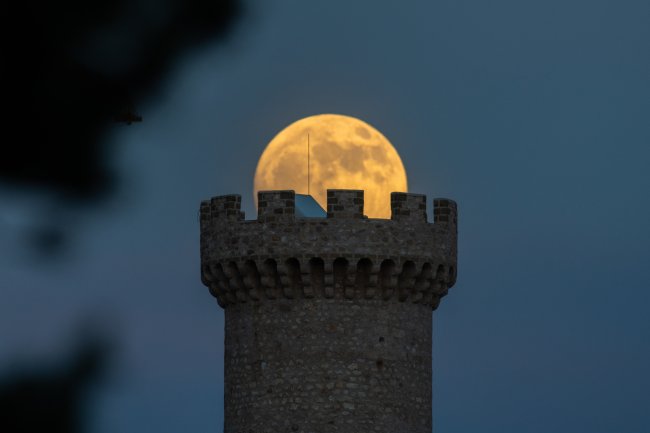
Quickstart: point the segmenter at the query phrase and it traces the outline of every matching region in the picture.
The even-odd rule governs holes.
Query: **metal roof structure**
[[[311,195],[295,194],[295,216],[299,218],[327,218],[327,213],[318,203]]]

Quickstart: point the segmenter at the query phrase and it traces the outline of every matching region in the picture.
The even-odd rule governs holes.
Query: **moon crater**
[[[390,218],[390,192],[398,191],[407,192],[407,179],[403,164],[396,150],[380,132],[368,124],[356,118],[334,114],[323,114],[303,118],[291,124],[277,134],[266,147],[258,162],[254,182],[255,201],[259,190],[290,189],[302,194],[310,193],[322,207],[326,209],[326,189],[363,189],[365,193],[364,213],[371,218]],[[310,184],[308,189],[308,140],[310,151]]]

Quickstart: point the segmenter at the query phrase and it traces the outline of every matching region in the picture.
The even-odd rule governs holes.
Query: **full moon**
[[[326,210],[326,189],[364,189],[364,214],[372,218],[390,218],[390,192],[407,192],[407,178],[401,159],[392,144],[377,130],[370,125],[356,118],[337,114],[322,114],[303,118],[291,124],[277,134],[266,147],[257,164],[254,181],[254,199],[257,204],[257,191],[288,189],[300,194],[309,194]],[[308,162],[309,166],[309,183],[308,178]]]

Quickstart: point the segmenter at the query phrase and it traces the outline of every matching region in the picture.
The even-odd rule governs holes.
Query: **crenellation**
[[[427,221],[426,206],[426,196],[421,194],[417,194],[398,192],[393,192],[391,195],[391,220],[408,221],[426,223]]]
[[[211,220],[228,221],[239,221],[244,220],[244,214],[241,210],[241,196],[237,194],[227,195],[215,197],[210,200],[209,213]]]
[[[348,218],[363,218],[364,204],[364,190],[353,190],[329,189],[327,192],[327,218],[335,218],[339,219]]]
[[[449,199],[443,198],[434,199],[434,222],[456,226],[457,224],[457,205],[455,201]]]

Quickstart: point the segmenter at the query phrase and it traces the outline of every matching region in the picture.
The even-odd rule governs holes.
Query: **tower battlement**
[[[391,193],[391,219],[369,219],[363,215],[364,195],[362,190],[327,190],[327,218],[300,218],[295,215],[295,191],[263,191],[258,193],[258,215],[256,220],[245,220],[239,195],[218,196],[201,203],[201,261],[202,279],[222,307],[241,302],[256,302],[268,299],[306,297],[394,300],[428,304],[435,309],[440,299],[456,281],[457,205],[450,199],[434,199],[434,223],[427,222],[426,196],[418,194]]]

